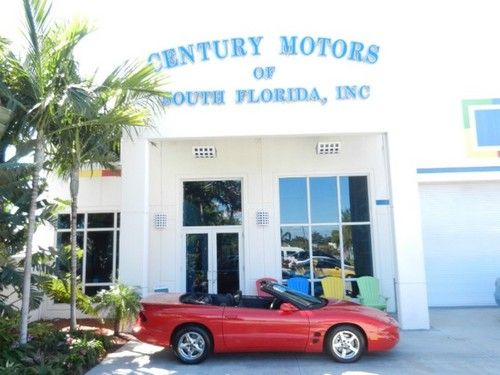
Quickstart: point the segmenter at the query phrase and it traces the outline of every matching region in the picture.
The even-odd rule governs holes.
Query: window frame
[[[84,214],[83,228],[77,228],[76,233],[83,233],[83,247],[82,268],[82,272],[80,276],[84,294],[86,291],[86,287],[108,287],[118,283],[118,276],[117,272],[119,268],[118,261],[117,263],[119,248],[118,240],[120,229],[118,223],[121,222],[120,211],[116,210],[107,210],[105,211],[100,211],[78,212],[77,215]],[[113,245],[112,254],[112,267],[111,282],[105,282],[87,283],[86,280],[87,246],[88,232],[112,232]],[[88,216],[94,214],[113,214],[113,227],[96,227],[88,228]],[[55,230],[55,235],[54,243],[57,247],[57,238],[59,233],[70,233],[72,228],[58,229],[56,223]],[[57,215],[72,215],[68,212],[64,212]]]
[[[179,227],[181,230],[211,228],[243,228],[245,221],[245,177],[238,175],[230,176],[216,177],[212,176],[186,177],[182,177],[179,179],[180,185],[179,189],[180,199],[179,211],[180,219],[180,223]],[[187,182],[208,182],[211,181],[236,181],[240,182],[240,190],[241,212],[241,224],[211,225],[192,225],[188,226],[184,225],[185,214],[184,209],[184,184]]]
[[[368,226],[370,231],[370,241],[372,257],[372,268],[375,274],[374,237],[374,233],[373,229],[374,225],[374,210],[372,205],[371,192],[371,177],[370,173],[361,173],[343,173],[335,174],[331,173],[319,174],[289,174],[276,176],[276,196],[277,194],[276,206],[277,216],[279,229],[277,235],[280,251],[279,252],[280,277],[284,281],[281,269],[282,259],[281,247],[282,247],[281,231],[283,227],[306,227],[308,231],[310,277],[308,279],[310,286],[310,291],[311,295],[315,295],[314,290],[315,283],[321,282],[321,278],[316,278],[314,274],[313,261],[313,252],[312,227],[323,226],[337,227],[339,231],[339,244],[341,260],[341,273],[344,283],[357,280],[354,278],[346,277],[345,273],[344,250],[343,252],[344,240],[343,227],[356,226]],[[338,222],[311,223],[311,199],[310,178],[323,178],[328,177],[336,178],[337,196]],[[287,178],[302,178],[306,179],[307,216],[308,223],[283,224],[281,219],[280,180]],[[342,222],[341,177],[366,177],[367,189],[368,213],[369,221],[357,222]]]

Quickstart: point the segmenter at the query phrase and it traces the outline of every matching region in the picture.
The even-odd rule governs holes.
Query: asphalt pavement
[[[268,375],[290,374],[297,375],[320,375],[431,374],[491,374],[500,375],[500,307],[484,307],[480,308],[442,308],[430,310],[431,330],[402,331],[399,344],[391,351],[364,355],[359,362],[352,364],[341,364],[334,362],[327,354],[279,354],[273,353],[227,354],[213,355],[199,365],[181,365],[169,350],[135,341],[131,341],[118,351],[109,355],[101,364],[89,371],[86,375],[127,374],[186,375],[191,374],[216,375]]]

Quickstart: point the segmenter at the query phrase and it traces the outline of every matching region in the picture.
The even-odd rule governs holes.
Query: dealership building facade
[[[83,170],[79,200],[79,242],[84,251],[81,275],[89,295],[119,280],[139,288],[144,295],[162,287],[174,292],[195,291],[256,294],[256,280],[268,276],[286,283],[291,276],[307,278],[311,294],[321,294],[321,279],[329,275],[343,278],[347,295],[356,295],[356,277],[367,275],[378,277],[390,311],[396,313],[403,329],[429,328],[428,306],[494,305],[493,288],[495,278],[500,276],[500,162],[500,107],[497,70],[500,54],[489,50],[487,58],[480,54],[492,41],[485,21],[466,33],[461,26],[464,17],[473,17],[467,9],[457,9],[446,30],[442,30],[439,15],[446,12],[444,4],[430,15],[425,7],[402,11],[400,19],[380,21],[383,11],[368,3],[362,15],[346,4],[314,14],[314,22],[304,22],[312,11],[291,6],[283,19],[276,3],[264,12],[249,8],[245,19],[229,18],[203,4],[194,16],[187,5],[170,4],[169,33],[163,32],[159,11],[123,9],[123,18],[111,21],[103,12],[101,22],[115,22],[85,52],[110,64],[125,53],[122,49],[106,61],[106,48],[115,41],[133,56],[140,56],[170,77],[172,96],[164,101],[165,112],[154,119],[154,129],[147,129],[134,139],[123,138],[119,171]],[[64,244],[69,238],[68,215],[62,214],[56,228],[45,228],[38,233],[39,244]],[[43,318],[65,314],[66,306],[47,301],[40,312]],[[67,186],[62,181],[53,181],[49,194],[54,197],[68,197]],[[132,32],[125,26],[140,17],[148,18]],[[420,29],[417,15],[426,18],[427,30]],[[185,27],[186,18],[196,27]],[[339,16],[332,22],[332,11]]]

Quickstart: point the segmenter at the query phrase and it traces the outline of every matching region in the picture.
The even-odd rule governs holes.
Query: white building
[[[309,278],[312,293],[319,293],[320,278],[336,272],[345,279],[350,294],[352,278],[370,274],[380,279],[382,291],[389,299],[389,310],[396,312],[404,329],[429,328],[428,306],[493,305],[493,282],[500,274],[500,162],[500,100],[499,50],[495,47],[495,14],[486,0],[449,5],[424,1],[409,3],[373,2],[270,2],[255,1],[245,5],[229,1],[168,3],[147,0],[137,3],[84,1],[54,2],[62,17],[82,14],[96,21],[98,29],[80,49],[83,68],[108,70],[130,56],[145,59],[170,76],[172,97],[154,130],[146,132],[133,142],[125,139],[122,145],[121,176],[83,177],[79,201],[82,245],[86,250],[82,276],[89,294],[117,279],[141,288],[145,295],[162,286],[172,291],[205,290],[224,293],[240,289],[245,293],[255,293],[255,281],[263,276],[285,281],[294,275]],[[54,244],[57,238],[64,240],[65,229],[51,229],[39,234],[42,242]],[[41,313],[50,317],[64,310],[64,306],[49,303]],[[52,196],[67,196],[67,186],[52,184]]]

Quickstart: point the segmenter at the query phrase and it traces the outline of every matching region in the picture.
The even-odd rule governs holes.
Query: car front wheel
[[[211,341],[205,329],[197,326],[186,326],[181,329],[175,334],[173,342],[173,350],[176,356],[182,363],[189,364],[197,364],[205,360],[211,349]]]
[[[349,363],[356,362],[363,354],[365,350],[365,339],[363,333],[356,327],[348,325],[341,325],[332,330],[327,337],[327,348],[335,361],[343,363]]]

